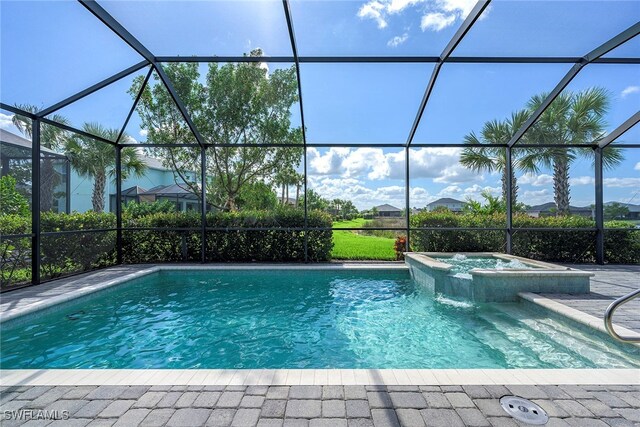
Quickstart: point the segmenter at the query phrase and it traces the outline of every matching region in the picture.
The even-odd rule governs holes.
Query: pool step
[[[547,365],[539,359],[536,354],[531,354],[528,352],[519,351],[519,346],[514,346],[514,342],[490,321],[484,319],[484,324],[468,332],[471,334],[494,354],[496,359],[503,359],[506,366],[519,367],[531,367]]]
[[[552,340],[544,334],[534,330],[523,324],[499,312],[483,312],[478,315],[494,326],[498,331],[504,335],[509,342],[509,346],[503,349],[504,352],[513,352],[517,348],[523,348],[534,354],[536,358],[540,360],[539,364],[527,366],[532,367],[554,368],[561,367],[584,368],[594,368],[595,364],[578,353],[560,343]]]
[[[555,319],[541,316],[529,317],[530,312],[524,311],[520,308],[511,306],[499,306],[497,308],[527,327],[543,334],[555,342],[562,345],[566,348],[570,348],[590,360],[596,361],[599,366],[606,366],[610,368],[626,368],[639,366],[638,359],[619,349],[610,346],[604,341],[595,336],[592,336],[581,330],[574,328]]]

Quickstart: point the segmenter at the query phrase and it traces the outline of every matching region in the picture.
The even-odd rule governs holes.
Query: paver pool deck
[[[640,426],[640,370],[552,370],[533,370],[157,370],[17,370],[0,372],[0,425],[50,426],[200,426],[466,426],[510,426],[523,425],[508,416],[499,405],[499,398],[510,393],[530,399],[542,406],[550,416],[548,426]],[[616,298],[640,286],[640,266],[571,266],[596,273],[591,282],[591,293],[584,295],[545,294],[531,296],[570,309],[582,316],[600,319],[607,306]],[[137,266],[122,266],[3,294],[0,304],[0,313],[18,312],[37,302],[59,297],[80,286],[112,280],[139,270]],[[619,308],[614,320],[618,327],[638,330],[640,319],[640,300]]]

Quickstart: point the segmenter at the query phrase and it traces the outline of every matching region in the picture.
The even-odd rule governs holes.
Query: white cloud
[[[624,98],[631,94],[640,92],[640,86],[627,86],[621,93],[621,97]]]
[[[526,174],[521,176],[517,179],[518,184],[530,185],[536,187],[546,186],[552,184],[553,180],[552,176],[545,174],[536,175],[531,173]]]
[[[360,7],[357,14],[361,19],[370,19],[376,22],[379,29],[387,28],[392,17],[405,11],[410,8],[415,9],[416,14],[421,17],[421,30],[439,31],[454,24],[456,21],[465,19],[473,9],[477,0],[369,0]],[[487,7],[479,19],[483,19],[487,14],[491,7]],[[391,43],[395,38],[388,42],[389,47],[398,46]]]
[[[358,17],[363,18],[367,18],[372,19],[376,21],[379,29],[383,29],[387,27],[386,15],[385,11],[386,7],[384,4],[376,0],[372,0],[362,5],[358,12]]]
[[[5,113],[0,113],[0,128],[5,129],[7,129],[13,126],[12,119],[13,115],[3,114]]]
[[[438,196],[443,197],[453,197],[461,193],[462,193],[462,189],[458,186],[456,185],[452,185],[444,188],[438,193]]]
[[[553,196],[552,192],[547,189],[540,190],[532,190],[524,191],[521,198],[517,199],[525,204],[532,205],[542,204],[548,202],[553,201]]]
[[[422,2],[424,0],[390,0],[386,8],[388,12],[392,14],[401,12],[408,7]]]
[[[640,162],[639,162],[635,165],[634,170],[636,170],[640,171]]]
[[[421,28],[423,31],[430,30],[436,31],[440,31],[449,26],[453,24],[456,20],[456,15],[452,14],[448,15],[438,12],[433,13],[429,13],[424,15],[421,20]]]
[[[605,178],[603,181],[604,187],[623,188],[640,188],[640,178]]]
[[[11,114],[5,114],[0,112],[0,128],[8,131],[18,135],[22,135],[19,129],[14,125],[12,121],[13,115]]]
[[[462,19],[466,18],[473,9],[476,3],[476,0],[440,0],[438,1],[443,11],[454,13],[458,13]]]
[[[392,185],[375,188],[370,188],[365,185],[364,181],[353,178],[333,178],[325,176],[308,176],[308,187],[317,192],[323,197],[327,199],[333,199],[338,198],[351,200],[359,210],[368,209],[379,204],[388,203],[403,209],[405,202],[405,193],[404,186],[396,185]]]
[[[404,43],[409,37],[408,33],[405,32],[405,33],[400,36],[396,36],[391,39],[387,42],[387,46],[392,47],[396,47]]]
[[[414,179],[425,178],[433,178],[433,182],[452,184],[475,181],[484,179],[484,176],[479,176],[474,172],[460,165],[459,161],[461,150],[460,148],[440,147],[428,147],[430,148],[411,149],[410,157],[411,161],[410,166],[411,177]]]
[[[139,131],[139,135],[143,137],[147,137],[148,133],[148,130],[144,129],[142,129]]]
[[[579,177],[574,177],[569,179],[569,181],[570,185],[574,186],[575,185],[594,185],[595,181],[595,178],[590,176],[581,176]]]

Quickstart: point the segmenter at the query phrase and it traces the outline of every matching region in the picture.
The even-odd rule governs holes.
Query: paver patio
[[[474,386],[348,386],[362,398],[346,398],[343,386],[282,386],[262,387],[240,386],[130,386],[62,387],[30,386],[2,387],[2,426],[58,426],[311,426],[466,426],[513,426],[520,425],[503,411],[498,400],[502,395],[513,394],[528,396],[545,409],[551,417],[548,426],[638,426],[640,422],[640,386],[521,386],[478,385]],[[169,407],[160,406],[157,398],[177,394],[177,402]],[[58,420],[27,420],[43,413],[58,415]],[[242,398],[223,402],[214,398],[232,393]],[[279,399],[270,399],[273,394]]]

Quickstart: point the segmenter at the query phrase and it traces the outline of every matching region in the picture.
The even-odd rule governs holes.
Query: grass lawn
[[[332,258],[342,260],[395,260],[394,243],[394,239],[372,236],[364,236],[352,231],[347,231],[333,230],[333,237],[334,246],[332,252]],[[358,228],[364,225],[365,220],[360,218],[349,221],[338,221],[333,223],[333,227],[343,227]]]

